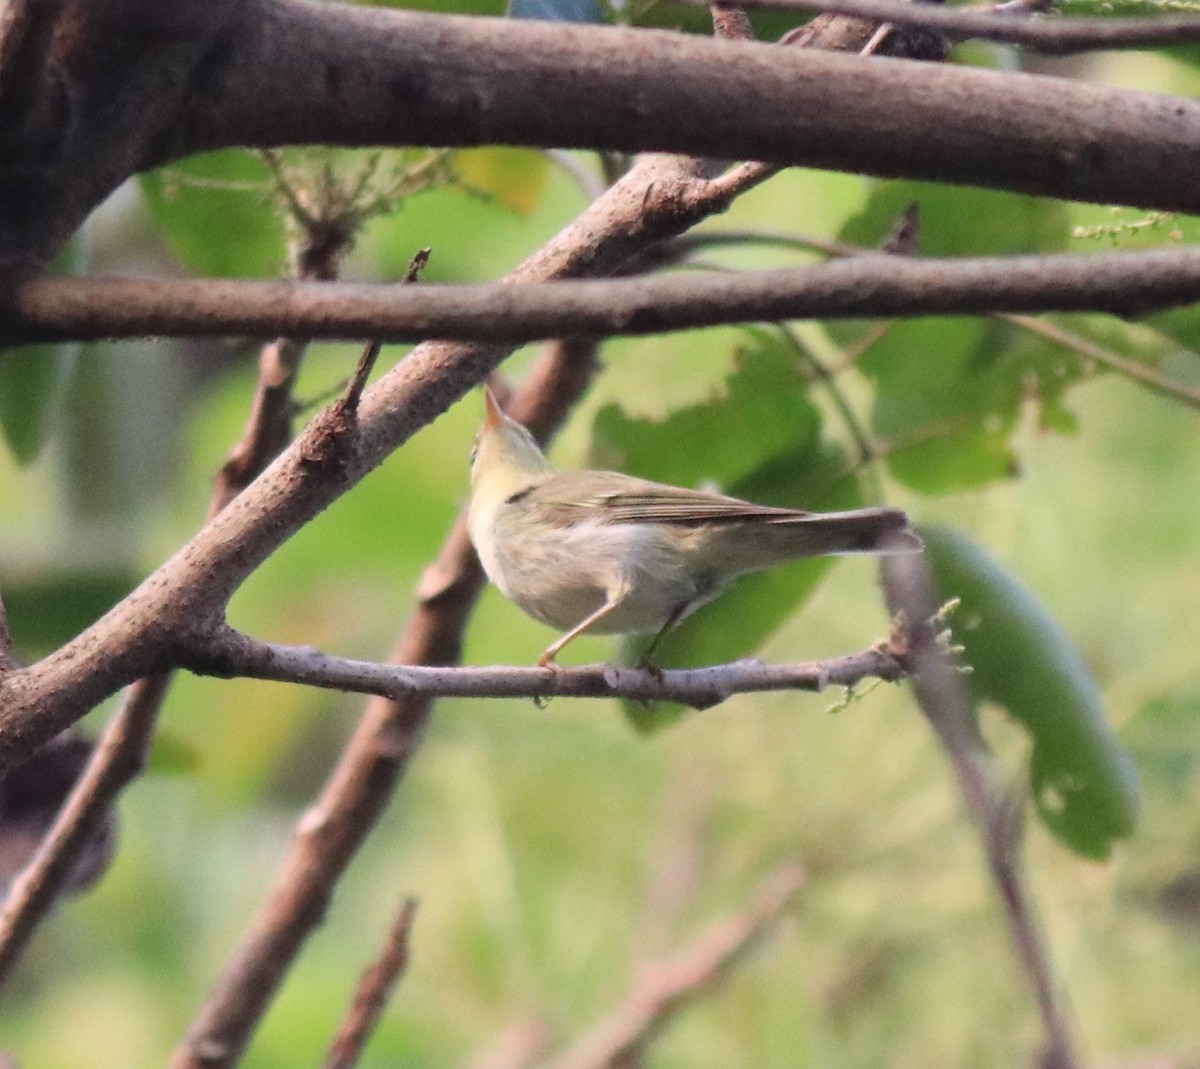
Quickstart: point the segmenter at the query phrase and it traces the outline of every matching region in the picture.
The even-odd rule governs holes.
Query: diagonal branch
[[[546,1063],[543,1069],[617,1069],[638,1064],[647,1044],[698,998],[721,984],[751,948],[779,921],[804,884],[803,872],[793,865],[780,870],[767,880],[746,910],[715,925],[675,959],[647,969],[626,1002],[615,1009],[571,1047]]]
[[[409,940],[417,906],[416,899],[406,898],[403,903],[388,933],[383,949],[375,963],[363,974],[326,1058],[325,1069],[352,1069],[358,1062],[368,1039],[374,1030],[391,994],[407,965],[409,954]]]
[[[991,755],[982,736],[970,692],[956,665],[949,664],[931,623],[938,610],[936,584],[929,562],[920,556],[883,558],[881,572],[888,605],[904,628],[899,640],[908,646],[915,698],[950,761],[968,814],[980,838],[991,878],[1001,901],[1018,961],[1036,1000],[1045,1037],[1037,1064],[1042,1069],[1078,1069],[1067,1003],[1054,981],[1052,965],[1020,859],[1020,813],[1011,799],[1005,798],[995,782]]]
[[[157,717],[170,682],[170,674],[158,674],[137,681],[126,694],[122,706],[109,721],[87,765],[29,863],[8,889],[0,916],[0,985],[8,978],[38,926],[67,883],[77,860],[93,840],[123,788],[142,770]]]
[[[307,936],[319,922],[336,885],[354,855],[382,815],[397,784],[420,745],[432,711],[432,698],[418,693],[397,701],[379,697],[369,702],[358,727],[331,774],[323,792],[299,824],[271,890],[233,958],[217,982],[170,1062],[174,1069],[217,1069],[234,1064]],[[448,665],[459,660],[462,631],[484,580],[461,516],[417,588],[418,604],[391,656],[395,665]],[[559,342],[548,346],[508,409],[543,440],[551,435],[589,382],[595,367],[594,345],[580,342]]]
[[[306,284],[218,280],[40,279],[21,287],[8,329],[22,341],[133,337],[155,334],[183,336],[290,334],[319,338],[378,338],[396,343],[433,337],[509,345],[560,336],[595,337],[648,334],[750,321],[1063,311],[1099,311],[1128,316],[1200,300],[1200,246],[1181,246],[1147,251],[982,258],[915,259],[868,253],[835,262],[774,270],[595,281],[553,281],[518,288],[509,284],[394,286],[359,284]]]
[[[86,767],[31,861],[9,887],[0,916],[0,986],[18,960],[35,930],[62,891],[80,854],[85,850],[121,792],[143,769],[158,716],[170,685],[169,671],[138,679],[125,694],[120,708],[112,715]],[[291,439],[294,403],[292,389],[307,343],[279,337],[261,348],[255,395],[243,433],[216,477],[207,512],[211,520],[253,480]],[[295,273],[300,280],[332,280],[353,233],[352,228],[332,226],[333,219],[306,214],[302,219],[301,235],[291,250]]]

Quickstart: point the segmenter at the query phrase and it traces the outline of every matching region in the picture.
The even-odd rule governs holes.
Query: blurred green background
[[[943,757],[904,687],[882,687],[832,716],[839,694],[742,696],[649,736],[635,731],[616,702],[445,701],[389,815],[355,864],[245,1059],[256,1069],[311,1064],[325,1049],[359,970],[372,958],[402,894],[420,898],[411,966],[363,1064],[462,1066],[521,1021],[542,1020],[555,1048],[621,1001],[643,963],[672,954],[718,918],[742,908],[773,868],[796,859],[811,876],[786,919],[722,992],[704,999],[652,1046],[655,1066],[1007,1066],[1029,1061],[1038,1025]],[[818,507],[879,498],[969,534],[1036,594],[1080,648],[1142,783],[1142,820],[1105,864],[1078,858],[1031,820],[1027,863],[1056,965],[1092,1064],[1200,1065],[1200,613],[1200,420],[1195,412],[1009,322],[922,319],[881,334],[869,323],[717,330],[606,343],[601,374],[551,454],[566,467],[595,461],[682,483],[709,479]],[[27,1066],[99,1069],[160,1064],[180,1036],[266,890],[295,821],[326,776],[363,703],[355,698],[272,684],[179,677],[169,698],[150,771],[122,800],[120,852],[100,885],[47,922],[0,1002],[0,1045]],[[20,652],[33,659],[75,634],[183,543],[202,522],[212,478],[243,425],[257,372],[252,346],[149,341],[5,355],[0,361],[0,583]],[[260,637],[382,660],[413,604],[413,587],[463,501],[480,399],[473,395],[438,420],[277,553],[234,599],[231,622]],[[1195,221],[797,170],[770,181],[705,229],[762,230],[876,243],[907,202],[920,203],[922,254],[1130,248],[1196,236]],[[90,221],[62,266],[96,273],[276,275],[286,269],[282,231],[256,157],[226,152],[123,187]],[[426,281],[494,279],[572,218],[586,200],[567,170],[532,151],[484,148],[454,160],[465,185],[421,193],[366,226],[344,277],[395,279],[418,247],[433,247]],[[678,648],[706,651],[750,633],[764,659],[802,660],[861,649],[889,630],[869,559],[786,572],[768,608],[717,612]],[[1060,323],[1175,380],[1200,384],[1200,314],[1191,308],[1139,324],[1076,316]],[[467,663],[531,663],[550,635],[489,588],[468,630]],[[1190,94],[1198,87],[1191,56],[1100,57],[1083,73],[1120,84]],[[297,395],[316,399],[343,382],[358,354],[354,346],[313,347]],[[984,709],[984,726],[1015,783],[1023,776],[1029,741],[1000,711]],[[804,261],[797,251],[753,245],[705,252],[708,265],[756,267]],[[568,662],[611,657],[613,643],[591,638],[572,646]],[[960,58],[1005,65],[1012,54],[975,47]],[[879,449],[869,465],[857,459],[856,424]],[[813,379],[813,358],[834,371],[835,394]],[[654,8],[635,21],[684,22],[671,8]],[[535,353],[530,349],[504,366],[517,381]]]

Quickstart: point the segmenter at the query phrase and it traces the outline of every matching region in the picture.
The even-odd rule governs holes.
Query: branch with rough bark
[[[699,709],[711,708],[738,693],[791,689],[821,691],[830,686],[851,687],[869,677],[895,682],[907,674],[904,661],[883,644],[843,657],[793,664],[768,664],[752,659],[693,669],[659,669],[596,664],[586,666],[459,668],[418,665],[388,665],[331,656],[310,647],[296,647],[258,641],[224,628],[194,652],[183,652],[181,661],[198,674],[265,679],[381,696],[395,700],[420,697],[530,698],[543,701],[556,697],[618,697],[646,701],[673,701]]]
[[[898,258],[876,253],[818,265],[762,271],[593,281],[556,281],[520,287],[505,284],[427,285],[412,289],[381,285],[196,280],[40,279],[20,288],[6,331],[23,341],[136,337],[152,334],[187,336],[283,334],[334,339],[377,337],[390,342],[420,341],[430,337],[511,345],[562,336],[589,337],[649,334],[742,322],[1018,312],[1105,312],[1128,316],[1200,300],[1200,247],[1182,246],[1141,252],[942,259]]]
[[[635,151],[671,151],[964,183],[1068,198],[1187,211],[1200,209],[1193,150],[1200,137],[1200,106],[1195,101],[1037,76],[696,37],[653,31],[444,16],[293,0],[180,0],[168,7],[148,0],[98,0],[90,5],[32,5],[22,18],[0,25],[0,51],[14,75],[0,80],[0,277],[25,276],[45,262],[101,200],[131,174],[193,152],[235,145],[265,147],[291,143],[467,145],[493,143]]]

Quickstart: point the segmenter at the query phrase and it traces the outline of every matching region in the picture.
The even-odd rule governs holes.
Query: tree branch
[[[699,709],[709,708],[738,693],[791,689],[820,691],[829,686],[852,686],[870,676],[896,682],[906,674],[904,663],[882,644],[860,652],[827,660],[778,665],[748,659],[722,665],[688,669],[625,668],[609,664],[552,668],[524,667],[464,668],[382,664],[330,656],[310,647],[299,647],[263,642],[224,628],[202,649],[184,655],[184,664],[199,675],[266,679],[367,694],[398,700],[418,697],[534,698],[542,701],[555,697],[619,697],[650,701],[674,701]]]
[[[97,0],[85,5],[31,4],[25,21],[1,24],[0,50],[11,49],[15,75],[0,97],[0,281],[26,276],[47,260],[106,195],[131,174],[196,151],[221,147],[324,143],[350,146],[506,144],[679,152],[971,184],[1067,198],[1194,212],[1200,209],[1200,187],[1194,180],[1194,146],[1200,142],[1200,102],[1039,76],[693,37],[665,32],[426,14],[296,0],[179,0],[168,6],[145,0]]]
[[[1200,19],[1193,16],[1123,17],[1087,18],[1083,17],[1033,18],[1006,12],[952,8],[890,0],[738,0],[743,8],[827,13],[930,29],[952,40],[980,39],[1023,45],[1044,53],[1061,54],[1092,50],[1152,48],[1200,41]],[[680,0],[703,7],[708,0]]]
[[[169,673],[141,679],[130,688],[121,707],[111,718],[83,772],[32,858],[8,889],[0,916],[0,986],[5,982],[36,929],[69,880],[76,863],[112,810],[112,805],[123,788],[143,769],[157,716],[170,681]]]
[[[407,965],[409,954],[409,938],[417,907],[416,899],[409,898],[404,900],[390,930],[379,958],[362,976],[340,1027],[326,1058],[325,1069],[350,1069],[358,1063],[366,1043],[374,1030],[392,992]]]
[[[1132,359],[1099,345],[1090,339],[1053,323],[1021,315],[1009,314],[1000,317],[1030,332],[1070,349],[1112,371],[1136,382],[1155,392],[1196,409],[1200,409],[1200,389],[1185,382],[1174,380],[1163,375],[1148,365]]]
[[[193,141],[186,149],[302,142],[460,145],[503,142],[538,146],[667,151],[953,181],[1079,198],[1195,211],[1200,202],[1194,181],[1193,147],[1200,139],[1200,104],[1060,79],[856,56],[660,32],[477,18],[449,18],[374,8],[345,8],[286,0],[261,0],[246,38],[233,45],[212,101],[204,101],[185,128]],[[1148,205],[1159,197],[1181,203]],[[267,91],[287,83],[286,95]]]
[[[21,664],[14,651],[12,641],[7,622],[7,613],[0,595],[0,675],[9,670],[17,667]]]
[[[725,919],[696,940],[679,958],[647,969],[631,996],[578,1042],[546,1064],[544,1069],[615,1069],[640,1064],[638,1060],[648,1042],[661,1032],[681,1011],[725,980],[740,960],[781,917],[804,883],[803,872],[793,865],[779,871],[762,885],[753,903],[742,913]]]
[[[233,958],[216,983],[171,1061],[174,1069],[213,1069],[234,1064],[308,934],[318,924],[339,879],[387,806],[396,785],[420,746],[434,704],[429,696],[417,694],[398,701],[377,698],[368,703],[358,727],[335,766],[319,799],[301,820],[274,883]],[[465,518],[459,517],[439,555],[417,585],[418,604],[391,656],[394,664],[447,665],[459,660],[463,628],[484,580],[466,531]],[[544,440],[558,425],[589,382],[595,366],[595,349],[590,343],[560,342],[546,348],[509,410]],[[650,170],[664,179],[667,172],[656,166]]]
[[[979,731],[977,715],[963,676],[948,662],[931,623],[939,607],[936,585],[929,562],[919,555],[882,558],[881,573],[889,608],[904,625],[897,642],[908,646],[914,691],[919,705],[948,756],[969,816],[982,842],[988,870],[1001,901],[1018,961],[1036,999],[1045,1038],[1037,1065],[1042,1069],[1074,1069],[1078,1066],[1066,1003],[1058,993],[1048,952],[1020,861],[1021,804],[1005,796],[994,781],[990,751]]]
[[[20,288],[8,330],[21,342],[145,336],[287,335],[340,339],[376,337],[393,343],[436,337],[510,345],[559,336],[595,337],[648,334],[750,321],[1058,311],[1099,311],[1128,316],[1200,300],[1200,247],[1184,246],[1149,251],[984,258],[918,259],[866,253],[842,261],[763,271],[590,281],[558,281],[519,287],[507,284],[394,286],[210,280],[38,279]]]

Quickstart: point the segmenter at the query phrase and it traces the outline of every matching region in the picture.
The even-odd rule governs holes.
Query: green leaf
[[[160,727],[155,733],[147,760],[146,770],[153,774],[174,776],[192,774],[202,763],[202,757],[199,749],[185,737]]]
[[[194,156],[141,176],[141,186],[152,216],[162,228],[171,250],[188,269],[199,275],[226,277],[271,277],[279,274],[286,260],[282,222],[270,199],[270,181],[259,156],[246,150],[231,149]]]
[[[968,681],[977,698],[1000,704],[1029,733],[1032,743],[1030,774],[1035,807],[1047,827],[1075,852],[1096,860],[1108,857],[1114,840],[1130,836],[1139,810],[1136,770],[1105,717],[1101,693],[1076,646],[1043,605],[1008,571],[964,535],[937,526],[920,530],[942,596],[963,601],[952,622],[955,640],[966,646],[965,660],[973,669]]]
[[[735,355],[734,367],[719,394],[704,402],[676,410],[663,420],[628,418],[617,405],[608,405],[597,414],[593,428],[592,462],[651,479],[692,487],[708,482],[725,489],[754,472],[771,456],[783,453],[806,455],[815,448],[820,430],[820,413],[808,398],[808,386],[798,369],[795,352],[778,334],[758,327],[747,331],[750,340]]]
[[[889,233],[908,205],[917,204],[920,222],[918,246],[920,255],[937,257],[1002,255],[1063,250],[1070,236],[1068,211],[1060,202],[1004,192],[900,180],[876,183],[862,212],[848,220],[839,237],[844,242],[874,248]]]
[[[6,576],[3,591],[9,626],[15,646],[25,657],[34,658],[58,648],[96,620],[131,591],[140,578],[133,570],[109,569],[104,570],[64,567],[52,572],[29,574],[18,572]]]
[[[1016,473],[1017,461],[1009,446],[1010,428],[1006,426],[993,430],[982,426],[969,426],[964,429],[914,442],[891,453],[888,458],[889,471],[900,482],[919,492],[931,495],[977,488],[995,480],[1011,477]]]
[[[76,363],[79,348],[74,342],[58,345],[34,345],[6,350],[0,356],[0,426],[9,447],[19,464],[26,465],[36,460],[50,436],[67,381]]]

